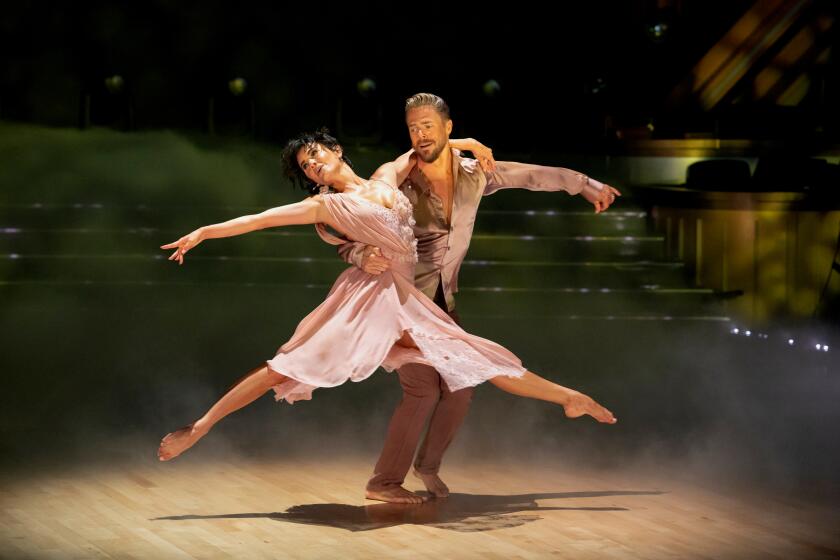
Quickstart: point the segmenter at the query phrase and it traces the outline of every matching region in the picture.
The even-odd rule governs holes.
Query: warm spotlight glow
[[[500,85],[498,81],[492,79],[485,82],[482,88],[483,93],[488,97],[494,97],[499,94],[500,90]]]
[[[247,88],[247,82],[244,78],[238,77],[233,79],[228,82],[228,87],[230,91],[233,95],[238,96],[244,94]]]
[[[375,92],[377,88],[377,83],[372,79],[367,77],[362,79],[357,82],[357,90],[359,94],[363,97],[367,97],[371,95]]]
[[[110,93],[114,94],[119,93],[123,90],[124,84],[124,80],[122,76],[116,74],[106,78],[104,81],[106,88]]]

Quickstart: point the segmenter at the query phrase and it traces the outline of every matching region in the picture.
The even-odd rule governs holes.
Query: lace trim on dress
[[[494,364],[466,342],[457,339],[424,333],[413,328],[408,331],[426,359],[433,363],[435,368],[445,381],[450,391],[455,391],[468,387],[476,386],[495,376],[520,377],[528,370],[522,366]]]
[[[383,254],[390,259],[413,264],[418,262],[417,251],[417,241],[413,229],[415,222],[413,215],[413,208],[407,197],[398,189],[391,187],[395,192],[395,200],[392,208],[388,208],[359,196],[349,195],[371,206],[382,218],[388,228],[395,232],[404,242],[408,250],[404,253],[398,253],[383,250]],[[337,196],[345,193],[336,193],[324,192],[322,196]]]

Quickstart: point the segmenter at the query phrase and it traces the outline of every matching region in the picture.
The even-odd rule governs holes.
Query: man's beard
[[[425,155],[420,151],[415,148],[415,152],[422,161],[426,163],[431,163],[437,160],[444,148],[446,144],[441,142],[440,144],[436,144],[434,150],[427,155]]]

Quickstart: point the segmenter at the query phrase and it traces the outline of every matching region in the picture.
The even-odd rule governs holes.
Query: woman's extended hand
[[[483,170],[488,173],[494,172],[496,168],[496,164],[492,150],[473,138],[467,138],[463,139],[450,139],[449,142],[451,147],[459,151],[467,151],[471,152]]]
[[[168,260],[177,260],[180,266],[183,264],[183,258],[187,251],[196,246],[203,241],[203,236],[200,228],[182,237],[178,241],[161,246],[161,249],[169,249],[176,248],[175,252],[170,256]]]
[[[494,172],[496,167],[492,149],[473,139],[474,144],[469,149],[478,161],[480,165],[485,172]]]

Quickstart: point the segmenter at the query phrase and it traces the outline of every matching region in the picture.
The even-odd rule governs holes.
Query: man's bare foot
[[[576,391],[572,391],[568,401],[563,405],[566,416],[570,418],[576,418],[586,414],[590,415],[598,421],[604,423],[613,424],[618,421],[611,412],[586,395]]]
[[[193,424],[191,424],[166,435],[161,442],[158,451],[158,456],[160,461],[165,461],[173,459],[195,444],[198,440],[206,434],[206,432],[202,432],[195,428]]]
[[[381,490],[366,490],[365,497],[368,499],[392,503],[413,504],[420,504],[428,500],[424,497],[420,496],[399,486],[400,487],[389,488]]]
[[[437,474],[427,474],[421,473],[414,469],[414,475],[423,482],[429,492],[437,498],[444,498],[449,496],[449,489]]]

